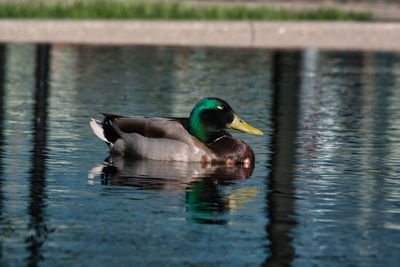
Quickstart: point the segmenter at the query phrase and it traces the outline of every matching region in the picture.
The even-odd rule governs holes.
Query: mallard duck
[[[123,116],[103,113],[105,117],[103,121],[91,119],[90,125],[96,135],[108,144],[111,154],[118,154],[123,156],[156,160],[179,161],[186,161],[206,163],[223,163],[227,165],[242,164],[249,166],[254,164],[255,157],[252,148],[244,142],[231,136],[225,129],[233,129],[256,135],[264,135],[261,131],[249,125],[238,117],[228,103],[218,98],[204,98],[197,103],[191,113],[189,118]]]

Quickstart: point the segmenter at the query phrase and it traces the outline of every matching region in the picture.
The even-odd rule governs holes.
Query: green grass
[[[359,21],[372,20],[373,14],[366,12],[354,12],[346,11],[334,8],[321,8],[311,11],[296,11],[285,9],[272,8],[265,6],[252,7],[241,5],[201,5],[159,2],[125,1],[112,2],[112,0],[94,0],[90,1],[75,1],[68,4],[57,2],[40,2],[33,3],[29,1],[20,3],[6,2],[0,3],[0,18],[15,18],[56,19],[176,19],[225,20],[355,20]]]

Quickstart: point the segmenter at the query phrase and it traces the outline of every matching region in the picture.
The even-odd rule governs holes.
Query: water
[[[44,266],[183,265],[220,265],[224,266],[271,265],[316,266],[345,265],[357,266],[396,265],[400,260],[400,105],[400,55],[391,53],[329,52],[311,50],[289,51],[148,47],[120,47],[5,44],[0,47],[0,265],[9,266],[39,265]],[[187,116],[196,101],[205,96],[221,97],[231,104],[240,117],[265,133],[263,137],[234,133],[253,147],[256,157],[255,169],[205,168],[200,164],[172,162],[131,161],[115,157],[113,166],[103,162],[108,156],[106,147],[90,130],[89,117],[101,118],[100,112],[134,115],[161,116]]]

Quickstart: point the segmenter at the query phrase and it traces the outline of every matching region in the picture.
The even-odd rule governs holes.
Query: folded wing
[[[203,150],[208,151],[208,148],[201,142],[187,131],[186,127],[188,120],[187,118],[172,118],[150,117],[122,116],[111,114],[102,114],[105,116],[104,125],[105,137],[113,142],[116,138],[115,134],[116,133],[119,137],[123,138],[130,134],[135,133],[149,138],[166,139],[179,141],[187,144],[190,146],[195,146]],[[111,131],[106,129],[110,125],[115,132],[111,134]]]

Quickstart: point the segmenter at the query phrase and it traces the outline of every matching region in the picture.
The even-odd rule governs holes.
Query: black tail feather
[[[107,116],[108,114],[103,114],[105,117],[102,123],[105,138],[110,142],[114,144],[121,136],[116,132],[112,125],[113,116]]]

